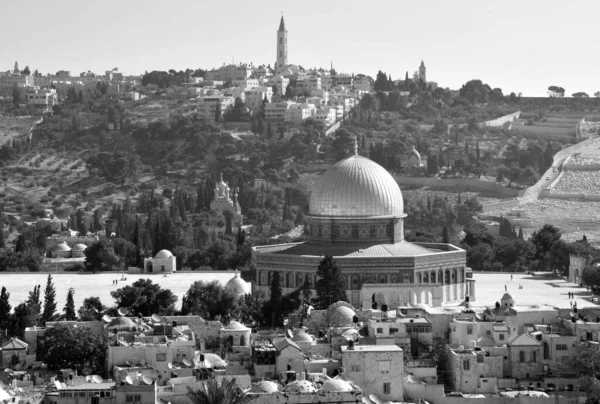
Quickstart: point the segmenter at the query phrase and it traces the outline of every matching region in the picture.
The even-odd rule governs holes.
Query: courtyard
[[[591,302],[591,293],[584,287],[580,287],[556,277],[534,276],[522,273],[513,274],[513,280],[509,279],[511,274],[507,273],[473,273],[476,284],[476,299],[473,303],[474,306],[494,306],[495,302],[500,300],[505,291],[505,286],[514,298],[517,305],[548,305],[561,308],[570,308],[569,292],[574,292],[575,296],[573,300],[579,308],[600,306],[597,301]],[[72,287],[75,291],[75,307],[79,308],[86,297],[97,296],[107,306],[113,305],[114,301],[109,292],[133,283],[137,280],[148,278],[173,292],[179,298],[176,307],[180,308],[182,298],[192,283],[199,280],[208,282],[216,280],[225,285],[234,275],[233,271],[227,272],[197,272],[177,273],[170,275],[126,274],[127,281],[119,281],[119,285],[113,285],[112,280],[122,278],[120,273],[83,274],[63,273],[52,274],[57,296],[58,310],[63,309],[68,289]],[[41,285],[42,300],[48,273],[36,273],[20,274],[2,273],[0,277],[0,287],[5,286],[10,294],[10,302],[13,308],[26,300],[34,285]]]
[[[516,306],[535,305],[547,305],[564,309],[571,307],[570,302],[576,302],[579,308],[600,306],[597,296],[595,302],[591,302],[591,292],[587,291],[585,287],[580,287],[561,278],[538,275],[534,276],[522,273],[513,274],[513,278],[511,282],[511,273],[474,273],[476,298],[472,305],[477,307],[486,306],[493,307],[496,301],[500,301],[505,291],[505,284],[508,292],[514,297]],[[567,292],[573,292],[575,299],[570,300]]]
[[[134,283],[138,279],[151,279],[154,283],[158,283],[162,288],[169,289],[178,297],[176,308],[180,310],[182,298],[192,283],[199,280],[208,282],[217,280],[224,285],[234,276],[234,271],[224,272],[198,272],[177,273],[169,275],[125,274],[127,281],[121,281],[121,273],[115,272],[95,274],[60,273],[51,273],[56,291],[56,300],[58,304],[57,310],[61,312],[64,306],[69,288],[73,288],[75,292],[74,297],[75,305],[77,309],[82,305],[85,298],[93,296],[99,297],[102,303],[107,306],[112,306],[114,302],[110,292]],[[26,300],[30,292],[36,284],[41,286],[41,297],[42,301],[48,273],[1,273],[0,278],[0,287],[5,286],[10,295],[10,304],[14,307]],[[112,285],[113,279],[119,279],[118,285]]]

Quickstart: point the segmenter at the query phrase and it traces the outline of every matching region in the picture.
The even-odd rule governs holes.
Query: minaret
[[[288,63],[288,56],[287,35],[287,31],[285,25],[284,19],[282,14],[279,28],[277,32],[277,50],[276,65],[276,69],[280,71],[285,69],[285,67]]]
[[[426,82],[426,68],[423,60],[422,59],[419,69],[419,80],[424,83]]]

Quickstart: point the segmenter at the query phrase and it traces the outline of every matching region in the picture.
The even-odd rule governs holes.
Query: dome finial
[[[357,136],[354,136],[354,155],[357,156],[358,156],[358,143]]]

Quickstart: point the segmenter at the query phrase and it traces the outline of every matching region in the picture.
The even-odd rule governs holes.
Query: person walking
[[[505,284],[505,291],[507,291],[507,286]]]
[[[513,278],[513,275],[512,274],[510,276],[512,282]]]

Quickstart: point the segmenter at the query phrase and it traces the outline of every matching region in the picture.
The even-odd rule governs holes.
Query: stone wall
[[[488,194],[496,195],[501,198],[517,197],[519,192],[515,189],[505,187],[495,182],[482,181],[475,178],[444,179],[424,177],[410,177],[394,175],[394,178],[400,186],[426,186],[431,188],[452,190],[454,192],[484,192]]]

